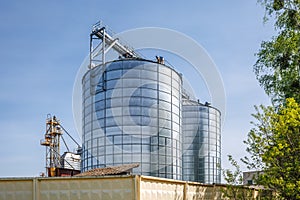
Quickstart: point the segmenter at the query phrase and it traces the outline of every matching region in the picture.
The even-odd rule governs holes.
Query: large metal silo
[[[182,160],[183,166],[183,180],[188,181],[193,181],[212,184],[213,183],[221,183],[221,172],[220,168],[221,162],[221,128],[220,111],[208,104],[202,104],[196,101],[185,99],[183,101],[182,113],[183,148],[183,156]]]
[[[181,75],[171,68],[163,64],[146,60],[138,59],[123,59],[101,65],[89,70],[82,79],[83,89],[83,139],[82,172],[94,168],[133,163],[140,163],[140,167],[133,170],[133,173],[138,174],[177,179],[182,179],[182,135],[181,124],[182,94],[181,90],[182,86],[182,79]]]

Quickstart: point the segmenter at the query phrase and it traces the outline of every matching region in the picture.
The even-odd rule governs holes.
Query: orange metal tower
[[[46,131],[44,140],[41,140],[41,145],[46,146],[46,163],[47,173],[48,177],[58,176],[58,169],[61,168],[60,144],[60,138],[62,134],[62,129],[58,119],[57,120],[55,116],[51,117],[49,114],[46,121]]]

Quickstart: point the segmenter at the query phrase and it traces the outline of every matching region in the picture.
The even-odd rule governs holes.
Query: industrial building
[[[46,162],[46,174],[42,174],[42,176],[48,175],[48,177],[63,176],[72,176],[80,173],[81,153],[81,147],[63,127],[58,119],[54,116],[52,117],[49,113],[46,122],[46,133],[44,134],[44,138],[40,142],[41,145],[46,147],[46,156],[45,154]],[[63,131],[78,145],[76,153],[70,151],[63,137]],[[62,139],[68,151],[61,155],[60,151],[61,143]]]
[[[83,136],[81,170],[83,172],[96,168],[135,163],[140,163],[139,167],[133,169],[134,174],[189,181],[195,181],[205,183],[220,183],[221,143],[220,112],[209,104],[202,104],[195,99],[191,99],[184,91],[182,81],[183,75],[171,67],[165,64],[163,58],[159,57],[154,61],[141,58],[137,53],[120,43],[117,38],[113,38],[104,26],[96,25],[91,33],[90,63],[89,68],[82,80],[82,108]],[[111,48],[119,54],[118,60],[106,61],[106,54]],[[94,45],[95,42],[101,43]]]
[[[41,177],[27,178],[0,178],[0,199],[11,200],[31,199],[35,200],[70,199],[160,199],[229,199],[224,194],[233,187],[221,184],[221,112],[208,103],[202,103],[198,100],[191,97],[186,91],[183,84],[183,74],[166,64],[163,57],[158,57],[153,61],[141,57],[129,47],[122,45],[118,39],[111,36],[101,24],[97,24],[93,29],[90,39],[90,58],[89,69],[82,78],[82,116],[83,128],[82,145],[76,142],[64,128],[55,116],[48,115],[46,122],[46,132],[40,144],[46,147],[46,178],[44,173]],[[239,193],[247,192],[250,198],[257,199],[261,196],[260,188],[239,187]],[[63,137],[64,132],[77,144],[76,152],[70,152]],[[118,59],[107,61],[106,54],[111,48],[120,55]],[[68,150],[61,155],[60,150],[61,139]],[[250,173],[248,179],[243,180],[249,184],[253,177]],[[101,42],[94,47],[94,40]]]

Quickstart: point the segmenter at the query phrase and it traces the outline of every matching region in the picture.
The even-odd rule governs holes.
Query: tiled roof
[[[121,174],[125,172],[129,172],[134,168],[139,167],[140,164],[138,163],[131,163],[133,164],[128,164],[116,166],[107,167],[103,168],[98,168],[92,169],[88,171],[75,175],[77,176],[97,176],[114,175]]]

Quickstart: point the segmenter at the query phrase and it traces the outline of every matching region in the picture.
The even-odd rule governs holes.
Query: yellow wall
[[[108,199],[121,200],[125,199],[134,200],[172,200],[189,200],[187,199],[200,200],[223,199],[221,190],[227,187],[223,185],[206,185],[198,183],[172,180],[147,176],[137,176],[131,176],[96,177],[69,177],[47,178],[4,178],[0,179],[0,200],[83,200],[110,200]],[[258,195],[258,191],[252,190],[254,195]]]
[[[108,199],[135,199],[134,177],[130,176],[131,177],[127,177],[95,178],[70,178],[72,177],[64,178],[33,178],[29,180],[21,179],[0,179],[0,200],[85,200]]]

